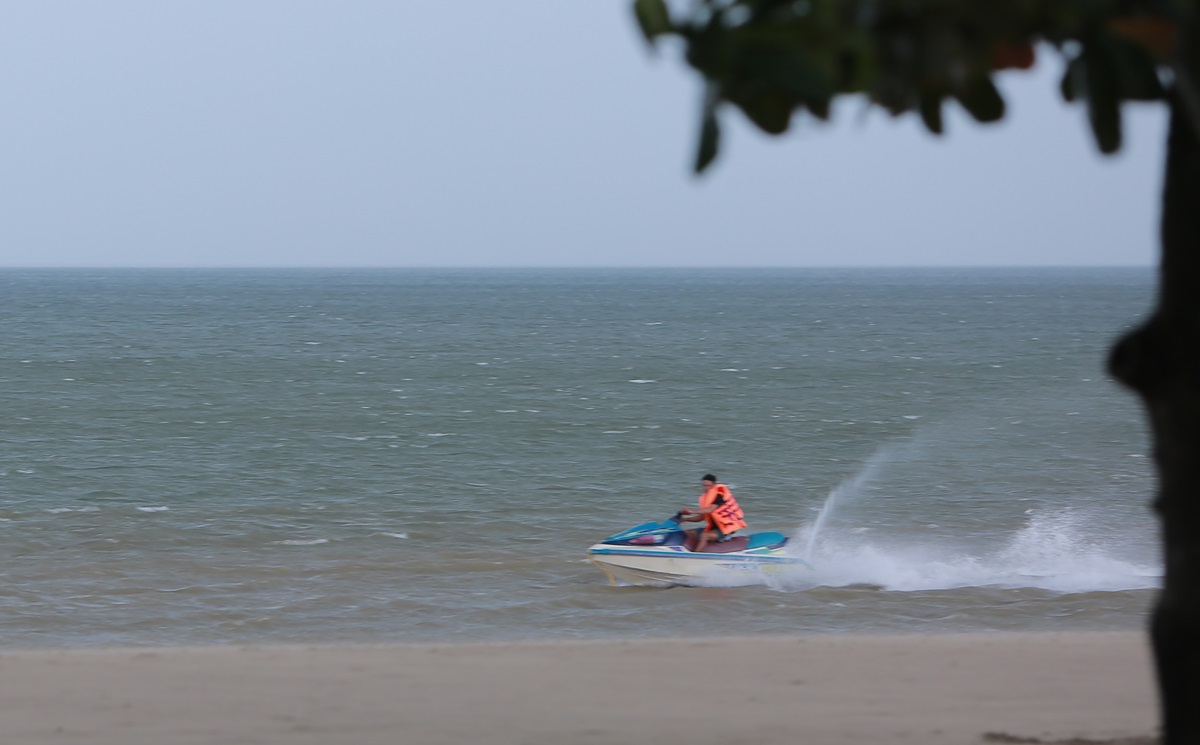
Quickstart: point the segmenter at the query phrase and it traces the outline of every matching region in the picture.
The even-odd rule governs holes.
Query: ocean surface
[[[1151,269],[607,270],[0,270],[0,647],[317,642],[466,641],[870,632],[1141,629],[1162,573],[1150,499],[1154,483],[1141,408],[1102,370],[1107,346],[1150,309],[1154,277]],[[639,522],[663,519],[696,499],[706,471],[733,487],[753,529],[783,531],[814,569],[741,588],[614,588],[584,557],[588,545]]]

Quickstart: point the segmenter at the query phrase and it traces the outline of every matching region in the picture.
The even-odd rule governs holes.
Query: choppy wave
[[[724,627],[748,633],[1136,627],[1159,576],[1150,515],[1135,503],[1152,485],[1135,403],[1100,377],[1104,346],[1150,296],[1150,274],[1131,271],[462,272],[116,271],[1,271],[0,316],[8,320],[0,377],[7,426],[0,468],[0,639],[7,645],[188,643],[707,634]],[[733,485],[754,529],[796,530],[794,545],[816,569],[776,586],[671,589],[615,588],[581,557],[595,540],[693,503],[706,471]]]

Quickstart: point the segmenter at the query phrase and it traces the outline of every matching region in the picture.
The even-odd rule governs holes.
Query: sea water
[[[588,270],[84,270],[0,270],[0,433],[0,644],[7,646],[496,640],[740,634],[1141,628],[1161,574],[1156,527],[1149,506],[1154,481],[1141,409],[1102,369],[1108,345],[1148,311],[1154,289],[1150,269]],[[814,567],[741,588],[616,588],[584,557],[589,544],[636,523],[664,518],[694,500],[708,471],[734,488],[753,530],[780,530]]]

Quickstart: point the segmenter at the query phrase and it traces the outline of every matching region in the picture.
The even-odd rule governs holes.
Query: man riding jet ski
[[[707,525],[693,532],[696,538],[695,552],[703,552],[710,541],[724,542],[728,540],[734,532],[747,526],[742,510],[728,487],[719,483],[714,475],[707,474],[701,479],[705,490],[698,499],[699,509],[683,508],[679,514],[682,520],[692,522],[705,521]]]
[[[803,560],[786,554],[787,537],[777,532],[761,532],[744,536],[731,534],[746,526],[743,513],[729,490],[709,474],[704,477],[706,492],[700,497],[698,509],[685,508],[667,521],[644,523],[616,534],[588,548],[589,559],[607,575],[612,584],[653,585],[696,585],[733,586],[763,583],[765,576],[796,567],[812,568]],[[679,523],[705,521],[705,527],[687,532]]]

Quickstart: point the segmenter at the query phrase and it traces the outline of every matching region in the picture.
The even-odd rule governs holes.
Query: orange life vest
[[[723,503],[706,515],[708,528],[716,528],[727,535],[748,525],[744,520],[744,514],[728,487],[722,484],[716,484],[702,495],[699,500],[700,509],[706,509],[716,503],[719,497],[723,497]]]

